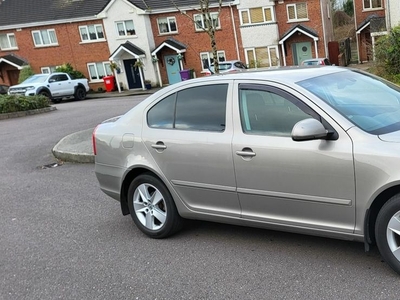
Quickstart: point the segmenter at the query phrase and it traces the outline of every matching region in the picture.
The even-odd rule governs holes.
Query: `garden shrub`
[[[15,112],[31,110],[44,108],[50,106],[49,99],[43,96],[27,96],[5,95],[0,95],[0,113],[13,113]]]
[[[385,78],[398,84],[400,83],[400,25],[392,29],[388,35],[379,37],[375,46],[375,55],[376,67],[377,75],[381,76]]]
[[[75,70],[74,69],[70,63],[66,63],[56,68],[55,72],[62,72],[67,73],[72,77],[76,79],[82,78],[86,78],[85,77],[82,72]]]
[[[30,66],[25,66],[25,67],[21,69],[19,74],[18,83],[21,83],[31,76],[35,74]]]

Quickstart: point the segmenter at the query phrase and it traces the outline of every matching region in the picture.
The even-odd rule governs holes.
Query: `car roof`
[[[227,73],[214,74],[210,76],[206,76],[188,80],[168,86],[155,93],[154,95],[158,96],[185,85],[191,85],[194,83],[198,84],[205,83],[211,83],[226,79],[233,80],[257,80],[281,83],[287,85],[293,85],[300,81],[312,78],[340,72],[351,72],[353,69],[335,66],[294,66],[292,67],[275,67],[271,68],[243,70],[243,72]]]
[[[252,80],[256,79],[290,83],[295,83],[302,80],[334,73],[347,71],[349,69],[333,66],[294,66],[290,67],[281,67],[258,69],[253,69],[247,70],[243,72],[237,73],[228,73],[216,74],[211,77],[222,79],[221,76],[225,78],[238,79],[248,79]]]

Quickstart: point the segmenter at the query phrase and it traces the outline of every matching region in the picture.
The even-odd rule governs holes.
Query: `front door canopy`
[[[4,62],[18,69],[19,70],[23,69],[24,67],[28,65],[28,62],[23,59],[16,56],[12,54],[8,54],[10,55],[7,55],[0,57],[0,63]]]
[[[153,55],[151,56],[156,56],[159,51],[165,47],[167,47],[173,50],[178,54],[180,54],[186,52],[187,47],[183,44],[176,40],[171,38],[169,38],[163,42],[158,46],[156,48],[151,54]]]
[[[289,38],[297,32],[297,33],[301,33],[309,37],[315,41],[315,42],[319,40],[318,35],[314,30],[310,29],[305,26],[301,25],[297,25],[289,30],[289,31],[285,33],[279,41],[279,45],[280,43],[281,45]]]
[[[110,61],[114,60],[118,60],[118,57],[120,57],[122,53],[127,52],[125,53],[129,53],[132,57],[136,59],[143,58],[146,56],[144,51],[130,42],[128,41],[123,44],[122,44],[113,52],[109,58]]]

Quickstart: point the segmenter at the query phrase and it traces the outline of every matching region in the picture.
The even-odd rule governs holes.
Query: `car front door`
[[[146,114],[147,123],[143,125],[142,138],[158,167],[185,204],[193,211],[216,214],[240,218],[240,208],[236,190],[231,144],[233,132],[232,127],[231,104],[231,94],[229,81],[223,81],[217,84],[189,85],[168,95],[163,96],[163,99],[150,108]]]
[[[236,84],[235,89],[238,99],[234,108],[235,132],[233,140],[233,153],[238,192],[243,218],[271,224],[314,230],[338,231],[348,233],[353,232],[355,224],[355,186],[352,147],[352,142],[349,137],[336,123],[330,124],[324,118],[330,118],[326,115],[320,116],[309,101],[292,90],[290,94],[281,88],[259,84]],[[320,119],[323,124],[334,132],[334,140],[314,140],[298,142],[291,139],[292,127],[299,121],[308,118]],[[301,100],[308,101],[307,105]]]
[[[63,96],[72,95],[74,91],[73,90],[73,85],[71,81],[66,74],[54,74],[56,75],[52,75],[49,79],[49,83],[51,87],[52,96]]]

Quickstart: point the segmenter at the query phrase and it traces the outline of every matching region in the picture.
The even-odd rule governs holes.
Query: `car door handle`
[[[245,148],[241,151],[236,151],[236,154],[243,157],[252,157],[256,156],[256,153],[252,151],[253,150],[249,148]]]
[[[167,149],[167,145],[166,147],[163,143],[158,143],[156,144],[152,144],[151,147],[158,150],[163,150]]]

